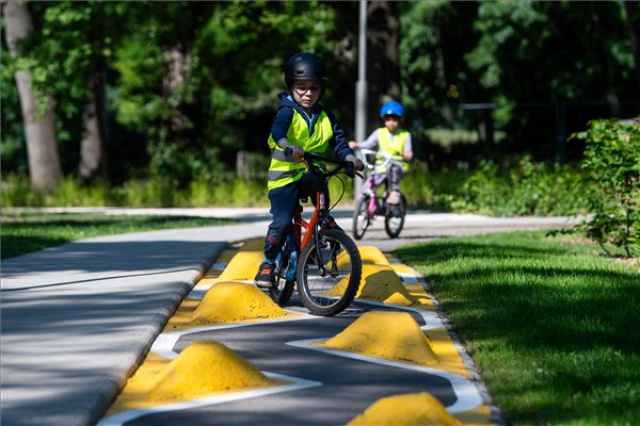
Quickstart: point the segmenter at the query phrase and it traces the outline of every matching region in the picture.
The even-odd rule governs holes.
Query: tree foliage
[[[223,2],[111,2],[93,1],[27,2],[34,21],[34,31],[24,45],[23,55],[13,60],[4,55],[0,77],[2,104],[2,165],[4,172],[25,172],[24,140],[13,73],[24,66],[33,69],[33,87],[55,99],[58,115],[56,124],[65,174],[76,173],[80,142],[86,129],[83,117],[93,92],[97,74],[103,99],[97,99],[106,135],[111,182],[118,183],[133,177],[150,176],[166,180],[167,187],[186,186],[196,178],[213,183],[227,170],[233,169],[238,149],[269,155],[265,143],[277,104],[276,94],[284,89],[282,70],[287,57],[301,50],[311,50],[325,58],[329,71],[329,88],[323,100],[336,114],[350,135],[353,128],[357,52],[358,2],[233,1]],[[414,134],[416,152],[424,159],[429,154],[432,168],[459,161],[498,160],[530,154],[535,161],[551,158],[555,145],[557,105],[573,109],[565,133],[581,129],[589,118],[638,114],[640,94],[637,32],[634,27],[640,17],[640,3],[606,2],[463,2],[436,0],[393,3],[390,10],[400,18],[374,28],[377,45],[370,44],[368,54],[373,64],[390,64],[382,79],[395,80],[400,75],[400,93],[407,112],[407,124]],[[425,128],[477,129],[482,143],[441,150],[426,136]],[[379,76],[374,87],[390,93],[368,93],[373,101],[399,90],[394,80],[385,85]],[[385,46],[396,47],[395,34],[399,35],[399,65],[395,65]],[[495,110],[470,111],[468,104],[491,103],[498,106]],[[492,138],[494,126],[507,133],[501,143]],[[386,10],[384,2],[370,5],[371,10]]]

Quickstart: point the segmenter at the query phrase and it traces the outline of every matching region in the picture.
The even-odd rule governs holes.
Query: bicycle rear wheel
[[[291,298],[294,288],[294,280],[287,280],[287,274],[290,262],[290,249],[287,243],[283,248],[283,249],[279,258],[281,262],[277,262],[272,279],[272,284],[269,290],[270,297],[280,306],[284,306]]]
[[[306,308],[314,315],[331,316],[339,313],[351,304],[359,288],[362,272],[362,264],[359,252],[355,243],[345,232],[337,230],[325,230],[320,233],[319,243],[315,238],[310,241],[302,252],[298,269],[297,278],[298,291]]]
[[[387,234],[390,238],[394,238],[398,237],[403,228],[405,220],[406,210],[406,200],[403,194],[400,199],[400,203],[396,205],[387,205],[387,210],[385,216],[385,229]]]
[[[364,235],[369,226],[370,222],[368,211],[368,207],[370,200],[369,196],[362,196],[358,202],[354,211],[353,224],[353,235],[356,240],[360,240]]]

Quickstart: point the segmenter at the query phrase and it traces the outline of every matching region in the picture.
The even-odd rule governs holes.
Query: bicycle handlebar
[[[309,170],[314,170],[319,173],[321,169],[312,163],[313,160],[326,162],[339,165],[335,169],[327,173],[321,171],[322,174],[326,177],[330,177],[335,175],[345,168],[345,173],[352,178],[356,175],[362,178],[364,178],[359,172],[355,170],[353,162],[347,161],[342,161],[310,152],[305,151],[301,161],[304,162]],[[285,155],[290,156],[293,151],[290,147],[286,147],[284,151]]]
[[[384,161],[382,166],[386,166],[390,163],[396,163],[400,164],[409,162],[405,160],[394,159],[392,154],[388,153],[380,153],[380,152],[364,148],[359,148],[362,153],[365,161],[367,165],[370,165],[365,156],[369,154],[377,157],[381,157]]]

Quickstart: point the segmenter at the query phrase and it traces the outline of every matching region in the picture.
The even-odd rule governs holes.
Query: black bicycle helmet
[[[324,92],[325,86],[327,81],[325,64],[321,58],[314,54],[305,52],[301,52],[292,56],[287,62],[285,68],[285,83],[288,89],[292,86],[294,80],[315,80],[320,82],[322,86],[322,92]]]

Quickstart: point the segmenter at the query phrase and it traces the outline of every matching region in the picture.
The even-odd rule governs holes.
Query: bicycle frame
[[[301,214],[303,209],[299,201],[297,206],[294,211],[293,222],[294,228],[293,228],[297,249],[301,253],[313,236],[319,241],[318,223],[323,220],[329,209],[326,205],[326,199],[325,192],[327,189],[328,178],[334,175],[344,167],[344,162],[332,161],[340,165],[339,168],[329,173],[323,174],[322,179],[322,185],[315,194],[316,200],[314,211],[310,220],[305,222]],[[310,153],[305,153],[305,157],[300,162],[304,163],[308,171],[314,167],[310,161],[314,158],[326,161],[331,161],[330,159]],[[319,265],[320,270],[324,270],[323,265]],[[364,177],[356,171],[357,176]],[[301,235],[304,228],[304,236]],[[320,253],[318,249],[318,255],[320,258]]]
[[[388,154],[381,155],[374,151],[366,149],[361,149],[366,167],[369,171],[368,175],[357,197],[353,221],[353,234],[356,239],[361,239],[369,226],[377,217],[384,217],[385,225],[385,229],[390,238],[396,238],[404,225],[404,220],[406,205],[406,201],[401,193],[401,197],[399,207],[386,205],[387,196],[389,192],[390,183],[388,174],[383,174],[377,171],[378,168],[386,168],[385,172],[388,172],[390,165],[401,165],[404,161],[395,160],[392,155]],[[367,155],[373,155],[377,158],[383,157],[384,161],[380,164],[376,166],[374,162],[368,160]],[[384,184],[385,185],[384,194],[380,197],[376,191]]]
[[[319,175],[319,184],[314,194],[308,194],[297,201],[292,217],[292,227],[287,235],[287,239],[279,256],[280,260],[276,262],[276,271],[275,280],[270,289],[270,297],[281,306],[288,302],[296,284],[301,298],[305,306],[312,314],[324,316],[334,315],[342,311],[353,301],[360,282],[362,270],[361,259],[356,245],[343,230],[324,229],[324,224],[331,209],[327,196],[328,180],[343,169],[347,168],[347,174],[352,177],[356,172],[351,167],[351,163],[321,156],[306,152],[302,160],[308,170]],[[309,221],[302,219],[303,208],[300,202],[308,196],[314,197],[314,210]],[[330,297],[325,293],[332,289],[341,278],[337,278],[343,273],[348,277],[346,287]],[[336,256],[343,250],[349,260],[347,272],[342,271]],[[322,167],[314,163],[314,160],[339,164],[336,168],[328,172]],[[285,148],[285,155],[291,155],[291,148]]]

